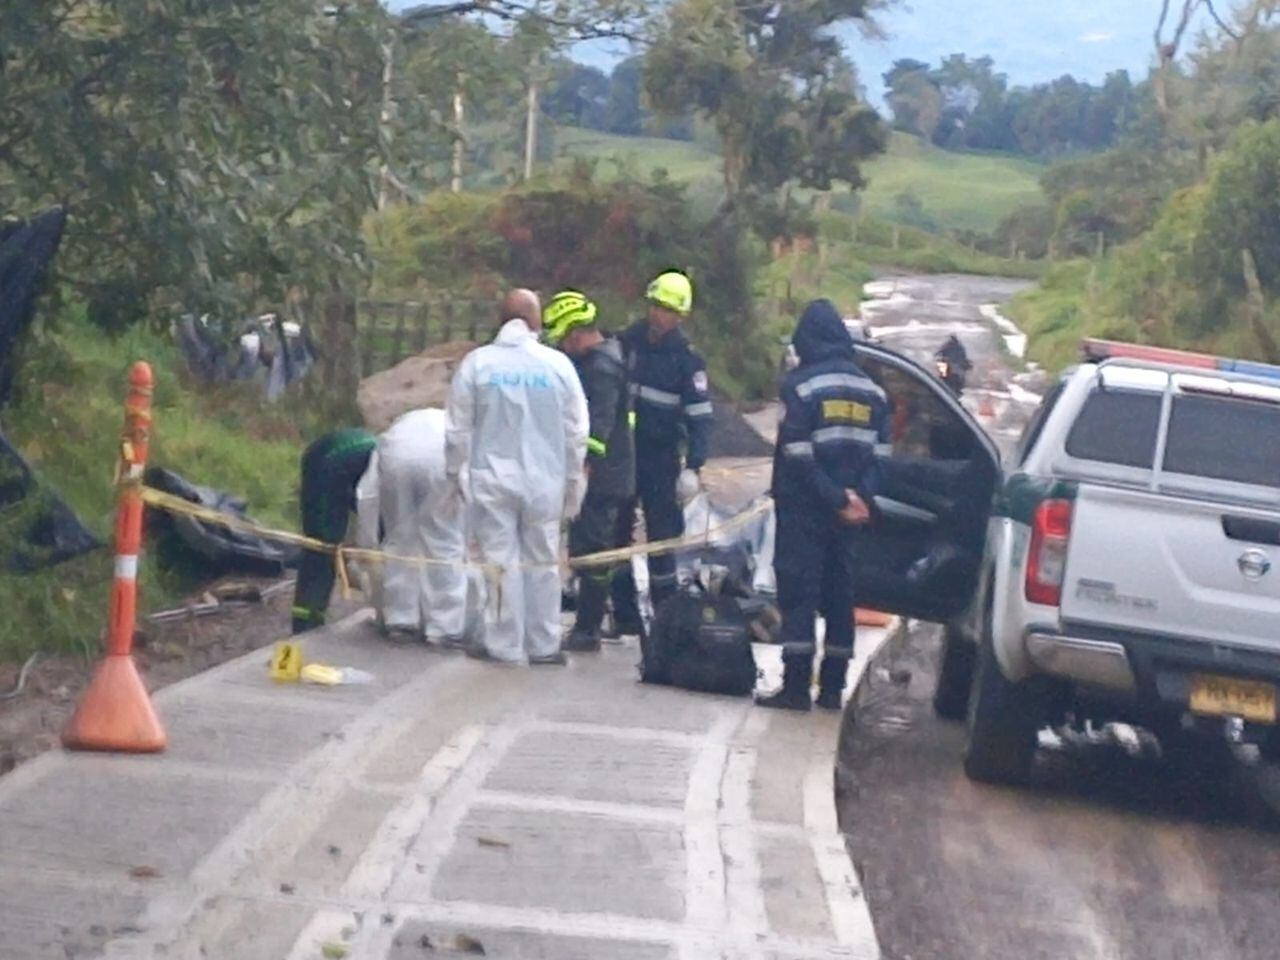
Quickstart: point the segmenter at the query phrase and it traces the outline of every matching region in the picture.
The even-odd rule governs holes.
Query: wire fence
[[[435,345],[457,341],[477,342],[490,338],[495,326],[493,301],[487,300],[451,300],[434,301],[414,300],[364,300],[358,306],[358,341],[364,375],[382,372]]]

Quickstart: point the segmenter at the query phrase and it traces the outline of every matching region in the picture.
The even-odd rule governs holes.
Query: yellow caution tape
[[[404,555],[381,550],[332,544],[297,533],[269,528],[250,520],[225,514],[142,484],[138,484],[143,502],[150,506],[172,514],[185,516],[229,529],[253,534],[269,540],[296,545],[304,549],[333,556],[337,575],[346,596],[350,591],[350,581],[346,565],[348,561],[391,562],[422,566],[436,566],[454,569],[474,569],[483,573],[496,588],[505,569],[502,565],[484,562],[443,560],[419,555]],[[745,526],[772,509],[771,501],[765,499],[726,521],[701,533],[626,547],[569,559],[568,566],[576,569],[617,565],[638,556],[656,556],[708,545],[727,533]],[[545,569],[547,565],[521,565],[520,569]]]

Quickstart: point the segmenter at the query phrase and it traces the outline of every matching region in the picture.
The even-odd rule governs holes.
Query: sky
[[[887,36],[887,40],[866,40],[853,31],[849,38],[850,52],[872,99],[879,100],[883,86],[881,77],[896,58],[911,57],[933,63],[954,52],[971,56],[991,55],[998,70],[1007,74],[1014,85],[1047,81],[1069,73],[1078,78],[1098,83],[1112,70],[1127,68],[1137,79],[1145,76],[1154,56],[1153,34],[1161,6],[1157,0],[928,0],[902,0],[876,17]]]
[[[887,38],[878,40],[864,38],[857,29],[847,31],[845,39],[872,101],[883,103],[882,75],[896,59],[910,57],[933,63],[952,53],[992,56],[998,70],[1007,74],[1014,85],[1048,81],[1067,73],[1097,83],[1110,71],[1125,67],[1137,78],[1144,77],[1153,57],[1153,35],[1161,0],[898,0],[875,17]],[[606,68],[626,53],[615,44],[584,44],[573,52],[578,59]],[[389,0],[393,10],[419,4],[423,0]]]

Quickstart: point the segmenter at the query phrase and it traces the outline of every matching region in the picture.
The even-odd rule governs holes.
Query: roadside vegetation
[[[1014,301],[1011,310],[1030,336],[1030,357],[1055,369],[1072,362],[1081,336],[1103,336],[1173,347],[1190,348],[1276,363],[1280,357],[1280,99],[1274,65],[1280,57],[1280,24],[1257,3],[1243,7],[1224,33],[1201,40],[1187,70],[1169,66],[1152,76],[1145,110],[1114,150],[1057,164],[1042,178],[1052,217],[1039,220],[1038,236],[1026,242],[1043,246],[1059,261],[1039,288]],[[1036,222],[1028,219],[1029,233],[1037,233]]]
[[[648,276],[673,265],[691,270],[700,296],[692,328],[719,389],[733,398],[761,398],[772,389],[781,333],[807,298],[829,296],[851,314],[874,270],[1046,275],[1043,287],[1016,305],[1038,360],[1062,364],[1085,331],[1269,357],[1280,281],[1275,69],[1280,50],[1272,3],[1253,3],[1232,22],[1233,38],[1209,38],[1182,61],[1177,42],[1149,79],[1011,87],[988,58],[949,57],[936,66],[902,60],[887,76],[889,115],[877,116],[863,94],[877,79],[861,76],[831,35],[864,22],[876,3],[797,0],[762,18],[755,0],[571,0],[554,6],[487,0],[484,16],[458,15],[458,5],[422,5],[397,15],[378,5],[234,2],[204,11],[180,0],[126,3],[59,0],[17,6],[0,33],[0,214],[29,218],[59,201],[73,212],[40,313],[19,351],[19,392],[0,414],[0,427],[100,536],[110,534],[111,470],[124,370],[142,356],[159,374],[156,462],[245,497],[263,520],[293,525],[299,445],[322,429],[351,421],[361,370],[357,305],[364,297],[491,300],[507,284],[587,286],[619,326],[634,316]],[[186,384],[167,327],[184,313],[230,320],[272,310],[305,322],[324,356],[305,389],[271,410],[251,394]],[[95,643],[108,581],[106,553],[33,577],[0,576],[0,658],[39,645],[68,648]],[[572,61],[573,44],[599,36],[653,40],[607,72]],[[143,575],[149,607],[165,605],[187,585],[150,562]]]
[[[248,500],[252,513],[268,525],[297,526],[297,462],[300,440],[311,421],[299,399],[265,410],[259,394],[250,388],[209,390],[183,381],[181,357],[167,336],[137,326],[112,339],[89,326],[82,310],[67,310],[51,328],[40,327],[25,351],[14,402],[5,412],[4,429],[48,485],[62,495],[92,532],[109,544],[114,516],[113,478],[123,415],[124,388],[129,367],[138,359],[148,359],[156,373],[152,464],[168,467],[201,484],[233,491]],[[0,574],[0,659],[21,659],[34,650],[96,652],[104,622],[113,561],[109,550],[100,550],[48,570],[22,575]],[[140,577],[142,609],[152,611],[175,606],[200,581],[159,562],[151,551],[144,553]],[[21,507],[0,513],[0,542],[7,542],[24,519]]]

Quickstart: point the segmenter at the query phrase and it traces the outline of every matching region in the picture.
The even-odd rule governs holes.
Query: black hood
[[[837,308],[828,299],[812,301],[803,312],[793,338],[793,345],[802,364],[810,364],[837,358],[855,359],[854,343]]]

